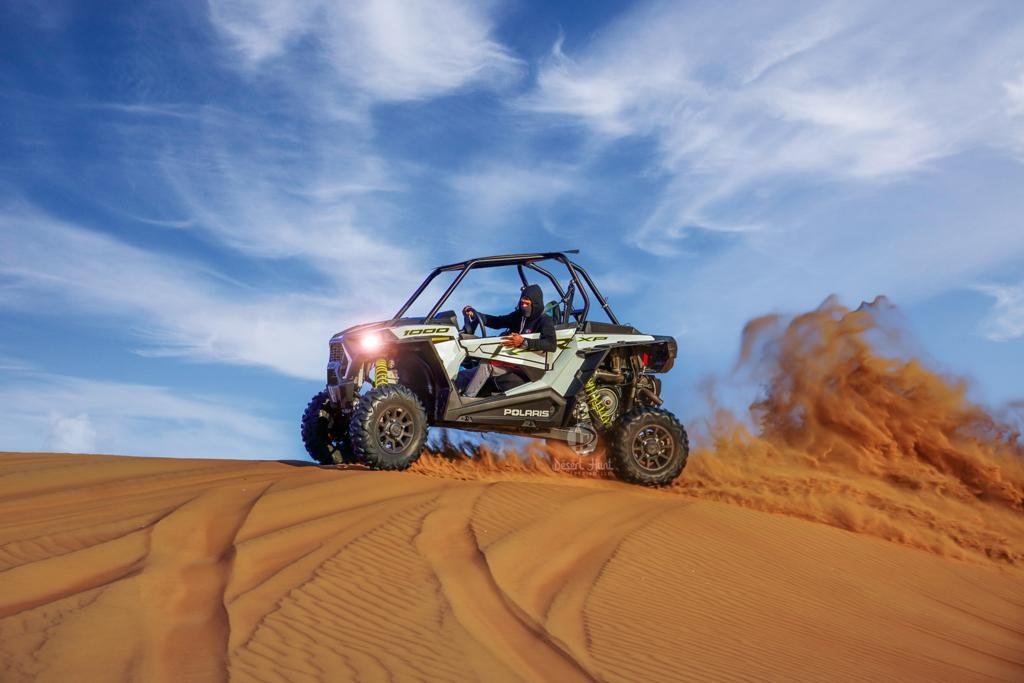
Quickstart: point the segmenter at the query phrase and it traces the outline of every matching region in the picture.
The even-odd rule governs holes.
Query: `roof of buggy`
[[[437,270],[444,272],[448,271],[461,270],[470,265],[476,268],[523,264],[546,259],[559,258],[565,259],[567,254],[577,254],[579,250],[567,250],[556,252],[526,253],[498,255],[472,258],[461,262],[440,266]]]

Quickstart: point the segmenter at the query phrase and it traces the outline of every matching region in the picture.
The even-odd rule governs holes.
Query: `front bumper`
[[[346,405],[352,403],[355,399],[356,392],[354,382],[349,380],[336,384],[327,383],[327,389],[331,403]]]
[[[328,363],[326,375],[328,393],[332,403],[339,404],[347,404],[353,401],[356,393],[354,381],[345,378],[347,367],[347,361],[343,355],[340,359],[333,359]]]

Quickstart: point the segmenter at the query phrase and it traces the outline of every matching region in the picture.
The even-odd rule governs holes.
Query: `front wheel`
[[[356,462],[348,436],[348,419],[333,408],[329,400],[328,392],[324,390],[315,395],[308,404],[304,412],[301,423],[301,435],[304,446],[314,461],[324,465],[349,463]]]
[[[681,473],[686,464],[689,451],[688,437],[683,426],[670,411],[648,406],[639,406],[621,417],[610,434],[609,461],[618,477],[626,481],[647,486],[660,486],[669,484]]]
[[[419,458],[427,437],[427,419],[425,411],[417,396],[408,388],[399,384],[389,384],[375,388],[361,397],[353,413],[349,431],[349,435],[355,454],[373,468],[387,470],[404,470]]]

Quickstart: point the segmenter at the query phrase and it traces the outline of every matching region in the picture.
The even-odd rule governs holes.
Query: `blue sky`
[[[943,371],[970,379],[972,397],[997,407],[1024,398],[1024,5],[1006,2],[491,3],[450,1],[345,3],[252,1],[83,3],[5,0],[0,12],[0,449],[269,458],[303,457],[296,424],[307,399],[321,387],[327,337],[352,323],[389,317],[432,266],[480,254],[576,247],[622,320],[680,339],[680,362],[665,384],[670,406],[688,420],[706,411],[697,388],[705,375],[729,373],[744,322],[760,313],[806,311],[833,293],[850,306],[884,293],[898,305],[914,349]],[[504,284],[484,278],[460,302],[507,308]]]

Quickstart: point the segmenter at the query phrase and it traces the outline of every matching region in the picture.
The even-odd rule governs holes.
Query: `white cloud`
[[[298,38],[316,22],[323,3],[300,0],[286,3],[264,2],[245,0],[212,0],[209,4],[210,16],[215,26],[231,39],[244,58],[254,63],[279,55],[288,47],[290,42]]]
[[[7,371],[22,371],[33,370],[36,368],[31,364],[27,363],[19,358],[11,356],[7,356],[0,354],[0,372]]]
[[[1003,285],[989,284],[977,286],[977,290],[989,295],[994,299],[994,310],[983,326],[983,332],[987,338],[993,341],[1002,342],[1024,337],[1024,283],[1016,285]]]
[[[175,392],[163,386],[105,381],[73,376],[30,371],[5,373],[0,391],[0,450],[122,454],[173,457],[252,458],[284,458],[297,456],[297,439],[291,424],[258,414],[259,400],[250,398],[243,402],[235,398]]]
[[[654,70],[647,70],[633,52],[625,51],[615,57],[603,57],[600,64],[593,66],[578,63],[564,54],[561,40],[554,45],[550,59],[537,75],[537,92],[523,101],[526,106],[537,112],[574,115],[584,119],[599,131],[614,136],[628,135],[646,130],[646,114],[658,119],[663,113],[644,111],[654,103],[651,94],[670,88],[680,93],[687,89],[682,65],[671,62],[656,63]]]
[[[1008,108],[1011,114],[1024,115],[1024,73],[1022,73],[1014,80],[1008,81],[1003,84],[1008,104]]]
[[[72,416],[62,415],[51,413],[50,417],[52,425],[46,443],[46,450],[51,452],[72,453],[96,453],[96,431],[88,415],[84,413]]]
[[[265,123],[210,111],[201,116],[199,128],[174,132],[173,144],[160,151],[155,169],[175,193],[188,217],[182,226],[208,235],[247,256],[262,259],[299,258],[319,274],[325,275],[355,295],[387,292],[397,273],[417,271],[409,251],[384,235],[390,207],[378,197],[401,188],[390,176],[386,164],[366,147],[366,131],[359,126],[308,124],[301,135],[276,130]],[[386,261],[392,268],[379,268]]]
[[[496,164],[472,172],[452,176],[449,182],[458,194],[463,205],[470,213],[474,224],[503,224],[512,220],[522,208],[545,206],[577,189],[576,173],[571,169],[552,167],[535,167],[531,168],[509,164]]]
[[[108,236],[67,224],[30,210],[9,209],[0,214],[0,276],[13,281],[19,295],[2,299],[0,305],[62,315],[70,313],[96,315],[106,322],[127,321],[125,332],[143,343],[145,353],[178,355],[201,360],[262,366],[296,378],[321,378],[328,336],[347,325],[363,319],[379,319],[392,314],[397,298],[382,291],[371,292],[379,283],[366,283],[364,289],[332,294],[275,293],[255,290],[223,279],[194,264],[134,247]],[[338,262],[339,269],[361,256],[357,252]],[[383,301],[390,303],[385,312]]]
[[[1016,125],[1016,138],[1019,155],[1024,159],[1024,72],[1021,72],[1019,76],[1014,80],[1007,81],[1003,84],[1007,106],[1008,113],[1013,119]]]
[[[760,222],[736,208],[777,183],[863,182],[902,179],[960,151],[981,147],[1010,148],[1014,134],[1010,120],[993,103],[1000,99],[1011,69],[1024,58],[1024,15],[1015,21],[989,14],[984,4],[949,3],[942,7],[910,3],[897,8],[879,3],[753,3],[730,5],[648,2],[627,13],[570,58],[558,44],[538,75],[536,89],[521,103],[528,109],[577,119],[601,138],[648,137],[657,149],[657,171],[666,177],[666,190],[646,222],[633,237],[634,243],[655,253],[673,253],[673,241],[684,236],[690,225],[707,229],[746,230]],[[1017,83],[1009,80],[1005,93],[1016,101]]]
[[[255,275],[231,277],[188,260],[134,247],[123,241],[62,222],[26,206],[0,206],[0,270],[0,306],[83,312],[131,323],[124,331],[143,343],[139,352],[266,367],[293,377],[322,378],[326,338],[351,323],[390,317],[427,271],[422,250],[391,226],[391,197],[403,189],[367,141],[371,133],[364,122],[319,121],[299,102],[288,108],[287,126],[267,112],[252,116],[216,107],[160,106],[120,111],[107,127],[112,141],[103,158],[110,176],[126,180],[114,188],[64,173],[60,163],[51,163],[50,177],[89,203],[98,205],[119,229],[136,228],[141,241],[174,239],[182,234],[181,253],[209,253],[275,278],[264,283]],[[222,257],[224,246],[235,252]]]
[[[272,0],[211,0],[210,20],[229,38],[249,66],[259,70],[266,61],[286,56],[293,47],[297,53],[302,41],[312,41],[316,55],[322,55],[342,82],[357,88],[378,100],[395,101],[419,99],[439,95],[472,83],[491,86],[507,83],[519,74],[522,64],[504,47],[490,37],[492,24],[480,3],[447,0],[419,1],[381,0],[359,3],[340,3],[318,0],[283,3]]]
[[[659,256],[648,267],[668,296],[634,300],[630,316],[654,329],[687,334],[680,346],[692,361],[683,376],[731,359],[734,349],[728,344],[752,317],[773,311],[808,310],[834,292],[848,305],[883,293],[904,306],[978,280],[997,267],[1019,263],[1024,254],[1024,234],[1019,221],[1024,168],[1010,153],[1015,122],[1008,114],[1024,55],[1024,14],[1015,19],[989,5],[907,3],[897,6],[862,3],[658,3],[637,6],[592,37],[570,36],[541,67],[535,89],[520,101],[522,108],[578,124],[588,142],[607,151],[604,158],[637,160],[660,194],[625,240]],[[595,189],[622,176],[607,175],[588,180]]]
[[[884,185],[869,193],[816,191],[812,201],[801,198],[764,216],[769,223],[761,231],[729,236],[723,244],[678,257],[668,265],[651,269],[661,275],[668,300],[638,301],[644,315],[669,329],[688,329],[685,349],[699,357],[732,357],[731,339],[736,339],[746,321],[768,312],[810,310],[832,293],[849,306],[883,293],[902,307],[987,279],[991,273],[1020,267],[1024,255],[1024,234],[1020,222],[1024,166],[1004,157],[996,163],[987,157],[968,160],[947,160],[937,164],[934,172],[918,180]]]
[[[148,341],[145,353],[171,353],[212,360],[263,365],[296,377],[320,376],[324,335],[360,318],[389,316],[427,271],[431,240],[427,234],[410,239],[396,196],[408,189],[376,149],[370,107],[373,101],[422,99],[472,85],[495,86],[518,74],[522,65],[491,37],[492,19],[480,4],[454,1],[411,3],[246,2],[219,0],[209,3],[209,18],[233,47],[257,86],[241,100],[222,106],[153,102],[113,103],[79,102],[79,107],[101,110],[105,121],[96,173],[70,173],[50,142],[40,142],[37,156],[49,179],[83,202],[100,208],[120,228],[142,226],[141,239],[190,232],[185,250],[203,241],[234,250],[257,268],[281,277],[275,294],[232,285],[223,276],[27,212],[3,217],[4,226],[29,239],[1,236],[12,247],[0,259],[9,277],[0,280],[1,305],[27,307],[39,301],[42,291],[64,303],[133,320],[133,333]],[[158,280],[162,288],[147,298],[123,275],[102,266],[120,257],[146,281]],[[65,254],[74,275],[47,260],[46,253]],[[266,330],[261,338],[248,338],[246,330]],[[78,245],[93,255],[91,260],[77,255]],[[95,181],[110,176],[119,186]],[[42,141],[53,136],[41,128]]]
[[[309,286],[317,286],[325,279],[354,298],[382,303],[396,289],[412,287],[405,275],[424,270],[392,224],[395,198],[407,188],[372,146],[373,132],[367,121],[341,121],[323,117],[314,105],[286,90],[288,104],[270,101],[264,110],[239,112],[212,106],[99,107],[116,113],[105,127],[109,141],[103,155],[104,171],[122,183],[112,186],[65,172],[59,159],[50,160],[48,175],[122,224],[128,219],[133,227],[188,231],[206,241],[211,240],[254,260],[297,261],[310,272]]]

